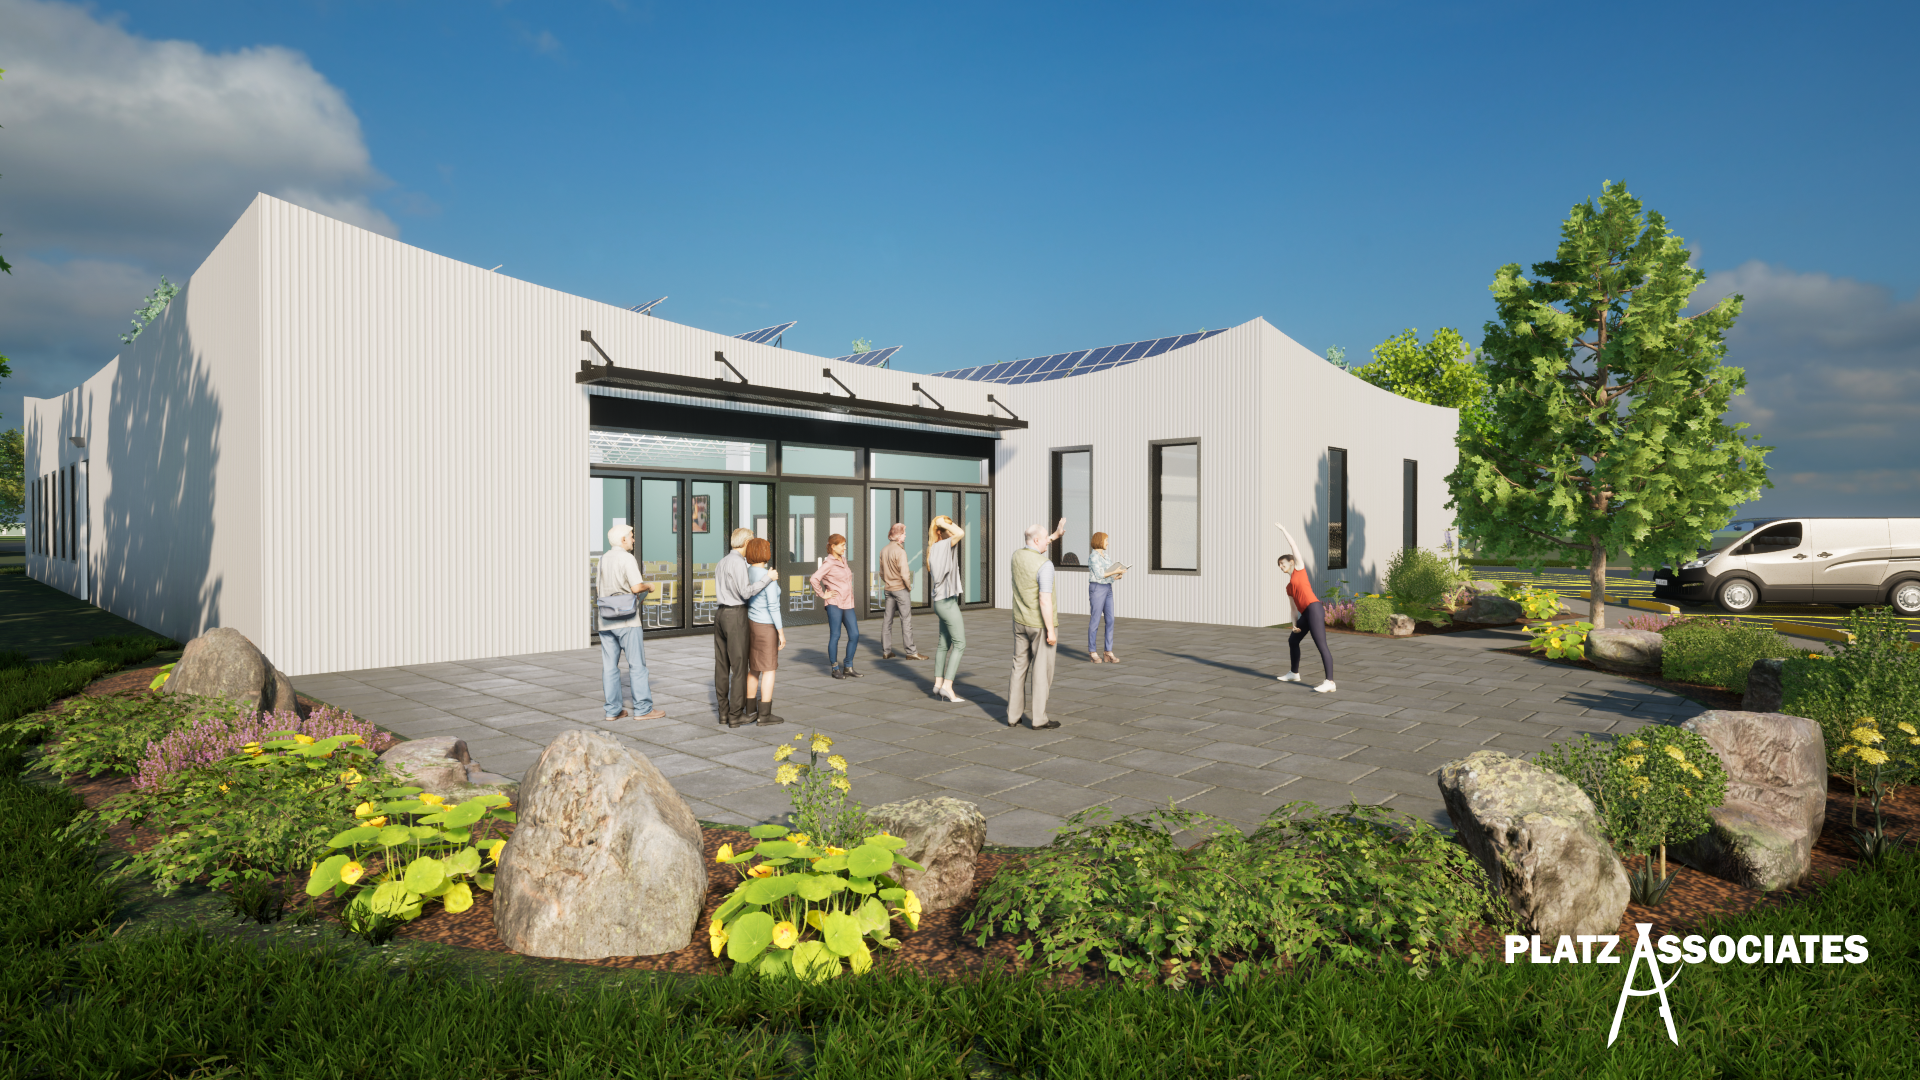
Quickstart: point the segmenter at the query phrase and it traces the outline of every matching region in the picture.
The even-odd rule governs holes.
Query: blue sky
[[[668,293],[660,316],[732,333],[797,318],[788,347],[837,356],[857,337],[904,347],[894,366],[931,371],[1265,318],[1316,352],[1340,344],[1354,360],[1399,329],[1456,326],[1477,342],[1497,267],[1549,258],[1567,208],[1621,178],[1695,247],[1709,297],[1740,290],[1748,299],[1730,359],[1750,368],[1754,391],[1735,410],[1770,444],[1779,488],[1756,511],[1920,515],[1920,472],[1910,436],[1920,418],[1920,270],[1909,256],[1917,236],[1912,5],[1387,3],[1146,5],[789,5],[107,2],[88,7],[0,0],[0,246],[16,269],[0,286],[0,346],[17,373],[0,392],[0,427],[19,423],[19,394],[58,393],[115,355],[115,335],[157,275],[187,276],[257,190],[267,190],[502,273],[624,306]]]

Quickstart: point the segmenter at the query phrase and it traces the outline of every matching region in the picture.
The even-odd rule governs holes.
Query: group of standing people
[[[715,568],[718,604],[714,638],[714,687],[722,726],[770,726],[785,722],[771,711],[779,653],[787,644],[770,542],[740,527],[730,535],[731,549]],[[1066,531],[1064,518],[1050,534],[1040,525],[1029,525],[1010,563],[1014,651],[1005,722],[1043,730],[1061,727],[1046,714],[1057,649],[1056,571],[1045,550]],[[615,526],[598,569],[599,623],[608,719],[656,719],[664,716],[651,699],[637,605],[609,605],[607,598],[652,591],[633,556],[633,528]],[[961,604],[964,591],[957,548],[967,533],[949,517],[941,514],[928,525],[926,555],[938,632],[931,697],[962,703],[953,685],[967,641]],[[826,607],[829,675],[837,679],[862,677],[853,664],[859,641],[858,597],[843,535],[835,533],[808,584]],[[927,660],[914,646],[911,622],[912,577],[903,524],[893,524],[879,560],[884,597],[882,659]],[[1279,681],[1300,682],[1301,641],[1310,635],[1321,657],[1326,679],[1312,689],[1330,693],[1336,688],[1323,611],[1291,535],[1279,525],[1290,551],[1278,559],[1296,621],[1289,639],[1290,670]],[[1130,569],[1109,556],[1106,532],[1091,536],[1087,656],[1093,663],[1120,663],[1113,650],[1115,609],[1113,585]],[[625,652],[631,674],[631,709],[624,706],[618,659]],[[904,651],[896,655],[892,644],[897,623]]]

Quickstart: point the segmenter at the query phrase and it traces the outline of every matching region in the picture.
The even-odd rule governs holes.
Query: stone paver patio
[[[765,730],[720,728],[713,703],[710,637],[651,638],[646,647],[653,692],[667,719],[610,723],[604,719],[598,647],[535,655],[302,676],[296,689],[411,738],[456,735],[488,770],[520,776],[558,732],[579,727],[609,731],[647,755],[704,820],[746,824],[773,819],[790,807],[785,790],[773,784],[771,747],[801,731],[824,730],[850,762],[854,797],[869,805],[922,795],[951,795],[977,803],[988,818],[990,843],[1044,845],[1067,815],[1097,804],[1128,814],[1173,801],[1250,827],[1285,801],[1380,803],[1441,826],[1449,825],[1433,774],[1445,764],[1482,747],[1526,754],[1581,732],[1612,733],[1698,715],[1701,706],[1646,684],[1493,650],[1525,641],[1512,630],[1402,639],[1331,634],[1338,691],[1317,695],[1320,663],[1308,641],[1299,685],[1274,681],[1286,665],[1286,631],[1120,619],[1116,640],[1122,665],[1093,665],[1085,659],[1085,618],[1066,615],[1049,713],[1062,727],[1038,732],[1002,725],[1012,651],[1007,612],[969,612],[958,705],[929,698],[931,663],[878,660],[879,620],[864,621],[859,680],[831,680],[824,671],[825,626],[792,629],[777,683],[776,709],[789,723]],[[930,654],[935,621],[919,617],[919,645]]]

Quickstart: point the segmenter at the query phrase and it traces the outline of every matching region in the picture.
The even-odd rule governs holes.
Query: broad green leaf
[[[820,910],[816,909],[807,911],[805,918],[806,924],[815,930],[823,932],[824,926],[824,913]]]
[[[924,871],[925,867],[915,861],[905,857],[895,852],[893,857],[896,864],[914,871]]]
[[[410,841],[413,836],[412,830],[406,826],[396,825],[389,825],[382,829],[375,840],[380,846],[388,848],[395,847]]]
[[[812,982],[821,982],[840,974],[840,958],[835,955],[819,940],[801,942],[792,951],[794,971],[797,976]]]
[[[894,859],[891,851],[885,847],[867,843],[849,852],[847,856],[847,869],[853,876],[870,878],[884,872],[893,865]]]
[[[885,905],[876,898],[870,898],[852,914],[858,919],[863,935],[884,933],[889,926],[889,916]]]
[[[360,826],[343,831],[330,840],[328,846],[330,848],[348,847],[374,838],[379,834],[380,830],[364,826]]]
[[[741,893],[749,903],[765,906],[779,899],[793,895],[796,883],[795,876],[777,875],[771,877],[751,879],[742,886]]]
[[[503,810],[496,810],[493,815],[495,819],[507,823],[517,823],[517,813],[513,811]]]
[[[452,873],[461,874],[471,874],[477,872],[481,864],[481,855],[477,848],[468,846],[448,858],[447,863],[448,868]]]
[[[490,873],[479,873],[474,875],[474,883],[480,888],[487,891],[493,891],[494,885],[495,875]]]
[[[392,880],[383,883],[372,892],[368,901],[371,910],[377,914],[410,920],[418,915],[420,908],[420,898],[418,894],[408,889],[402,881]]]
[[[904,899],[906,891],[902,888],[896,888],[879,889],[877,896],[882,900],[891,903],[898,902]]]
[[[779,838],[786,836],[789,830],[783,826],[763,824],[753,826],[747,830],[752,837],[763,840]]]
[[[838,956],[849,956],[858,948],[862,937],[861,922],[845,912],[830,912],[823,919],[823,939],[828,949]]]
[[[422,840],[437,839],[441,834],[441,830],[428,826],[421,825],[412,827],[411,832],[413,838]]]
[[[746,906],[749,902],[740,895],[740,890],[736,889],[715,911],[712,918],[720,922],[724,925],[729,917]]]
[[[470,838],[470,830],[463,828],[459,829],[447,829],[443,835],[446,840],[453,843],[466,843]]]
[[[863,846],[871,845],[880,847],[890,851],[897,850],[907,842],[904,838],[888,835],[876,835],[863,841]]]
[[[407,889],[415,893],[426,894],[441,884],[445,878],[445,866],[438,858],[423,856],[414,860],[408,865],[404,879]]]
[[[475,901],[471,888],[465,883],[456,883],[442,895],[443,906],[449,913],[458,914],[470,909]]]
[[[332,856],[318,864],[311,873],[306,889],[308,895],[317,897],[340,884],[340,871],[352,858],[347,854],[343,853]]]
[[[871,951],[864,940],[857,940],[855,951],[847,956],[852,970],[856,974],[863,974],[872,968],[873,962]]]
[[[396,787],[383,790],[379,797],[390,799],[404,799],[421,793],[425,789],[418,787]]]
[[[818,902],[846,888],[845,879],[830,875],[808,874],[810,875],[795,875],[797,881],[795,895],[810,902]]]
[[[768,950],[762,954],[752,967],[755,973],[764,977],[783,978],[792,977],[791,953],[785,950]]]
[[[864,895],[872,895],[877,889],[873,882],[866,878],[860,877],[853,877],[846,880],[846,888]]]
[[[729,958],[738,964],[751,961],[765,951],[771,943],[775,921],[770,913],[762,911],[754,911],[743,915],[727,926],[728,936],[726,951]]]
[[[813,864],[813,869],[820,873],[835,873],[847,868],[847,856],[842,854],[823,857]]]
[[[464,828],[478,821],[485,815],[488,808],[480,800],[476,799],[459,804],[448,811],[445,815],[444,825],[449,828]]]
[[[497,792],[476,797],[474,801],[490,808],[504,807],[511,804],[511,799],[502,793]]]
[[[754,848],[755,853],[765,858],[791,858],[800,849],[798,844],[783,839],[763,841]]]

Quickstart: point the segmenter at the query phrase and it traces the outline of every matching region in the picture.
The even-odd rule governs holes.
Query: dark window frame
[[[1148,446],[1150,545],[1149,573],[1179,576],[1199,576],[1203,569],[1202,551],[1204,534],[1202,518],[1203,438],[1197,437],[1150,440]],[[1190,446],[1195,450],[1194,473],[1195,494],[1194,513],[1194,560],[1196,565],[1192,568],[1165,568],[1162,552],[1163,523],[1162,519],[1161,474],[1162,450],[1167,446]]]
[[[1410,550],[1419,546],[1418,541],[1418,461],[1414,459],[1403,459],[1403,547]]]
[[[1093,447],[1089,445],[1056,447],[1050,449],[1050,514],[1046,520],[1048,524],[1060,521],[1064,515],[1061,465],[1062,455],[1076,453],[1087,453],[1088,495],[1088,519],[1089,535],[1092,531],[1093,478],[1094,472]],[[1049,547],[1049,560],[1053,563],[1056,573],[1061,570],[1090,571],[1090,564],[1061,565],[1063,538],[1052,541]]]
[[[1326,565],[1329,570],[1349,569],[1350,529],[1349,451],[1344,448],[1329,446],[1327,450],[1328,477],[1327,556]],[[1335,505],[1336,478],[1335,459],[1336,453],[1338,457],[1337,481],[1338,505]],[[1339,542],[1337,550],[1334,541],[1336,525],[1338,530]]]

